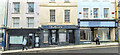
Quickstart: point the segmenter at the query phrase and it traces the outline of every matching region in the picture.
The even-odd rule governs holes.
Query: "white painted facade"
[[[9,0],[9,14],[8,18],[9,16],[8,21],[8,27],[10,28],[14,28],[13,25],[13,21],[14,23],[13,18],[15,17],[19,17],[19,27],[16,28],[28,28],[28,17],[33,17],[34,18],[33,23],[34,21],[34,27],[31,28],[38,28],[39,24],[39,0],[23,0],[25,1],[21,0]],[[14,13],[13,9],[14,11],[14,3],[16,3],[19,2],[20,4],[20,12],[18,13]],[[28,3],[33,3],[34,5],[34,12],[33,13],[29,13],[27,12],[28,10]]]
[[[114,19],[115,17],[115,0],[78,0],[78,18],[83,19]],[[88,18],[83,18],[83,8],[88,8],[88,10],[89,12],[88,11],[89,14]],[[93,10],[94,8],[98,8],[99,9],[98,11],[99,15],[98,13],[98,18],[93,18]],[[104,18],[104,8],[109,8],[109,18]],[[82,14],[79,14],[79,12],[82,12]],[[114,14],[111,13],[114,12]],[[92,12],[92,16],[91,14]]]

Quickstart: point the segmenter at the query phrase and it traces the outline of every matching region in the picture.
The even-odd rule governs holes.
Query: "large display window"
[[[22,44],[23,40],[23,36],[10,36],[10,44]]]

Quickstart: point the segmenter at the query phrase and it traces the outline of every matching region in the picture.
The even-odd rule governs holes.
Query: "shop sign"
[[[45,29],[76,29],[76,26],[74,25],[42,25],[42,28]]]
[[[80,27],[115,27],[115,21],[81,21],[80,23]]]

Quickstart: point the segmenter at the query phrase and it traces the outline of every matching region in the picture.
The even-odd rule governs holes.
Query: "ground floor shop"
[[[8,29],[7,32],[7,37],[6,42],[7,40],[6,46],[7,50],[16,49],[22,49],[23,45],[22,47],[22,44],[24,37],[27,41],[27,44],[28,48],[40,47],[40,42],[39,44],[40,40],[40,33],[39,29]]]
[[[43,36],[44,40],[43,39],[44,43],[44,44],[51,45],[62,45],[75,44],[79,44],[80,42],[80,36],[79,35],[80,31],[77,26],[73,25],[42,25],[43,32]]]
[[[115,20],[80,20],[80,41],[90,41],[94,42],[96,37],[96,35],[97,33],[100,37],[100,41],[115,41],[115,30],[116,26],[115,23],[116,25]]]

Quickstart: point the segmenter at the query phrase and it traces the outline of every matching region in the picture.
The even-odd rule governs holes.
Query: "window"
[[[50,22],[55,22],[55,10],[50,10]]]
[[[32,3],[29,2],[28,5],[28,13],[33,13],[34,11],[34,3],[30,2]]]
[[[65,22],[70,22],[70,10],[65,10]]]
[[[109,9],[108,8],[104,8],[104,18],[108,18],[108,11]]]
[[[14,2],[16,3],[12,3],[14,4],[14,8],[12,9],[14,9],[14,13],[19,13],[20,11],[20,3],[18,2]]]
[[[23,40],[23,36],[10,36],[10,44],[22,44]]]
[[[84,8],[83,11],[83,18],[88,18],[88,8]]]
[[[98,8],[94,8],[93,12],[94,18],[98,18]]]
[[[34,18],[33,17],[29,17],[28,20],[28,27],[34,27]]]
[[[99,0],[93,0],[93,2],[99,2]]]
[[[119,25],[120,27],[120,22]]]
[[[69,0],[65,0],[65,2],[69,2]]]
[[[55,0],[50,0],[51,2],[55,2]]]
[[[14,17],[13,20],[13,27],[19,27],[19,17]]]

